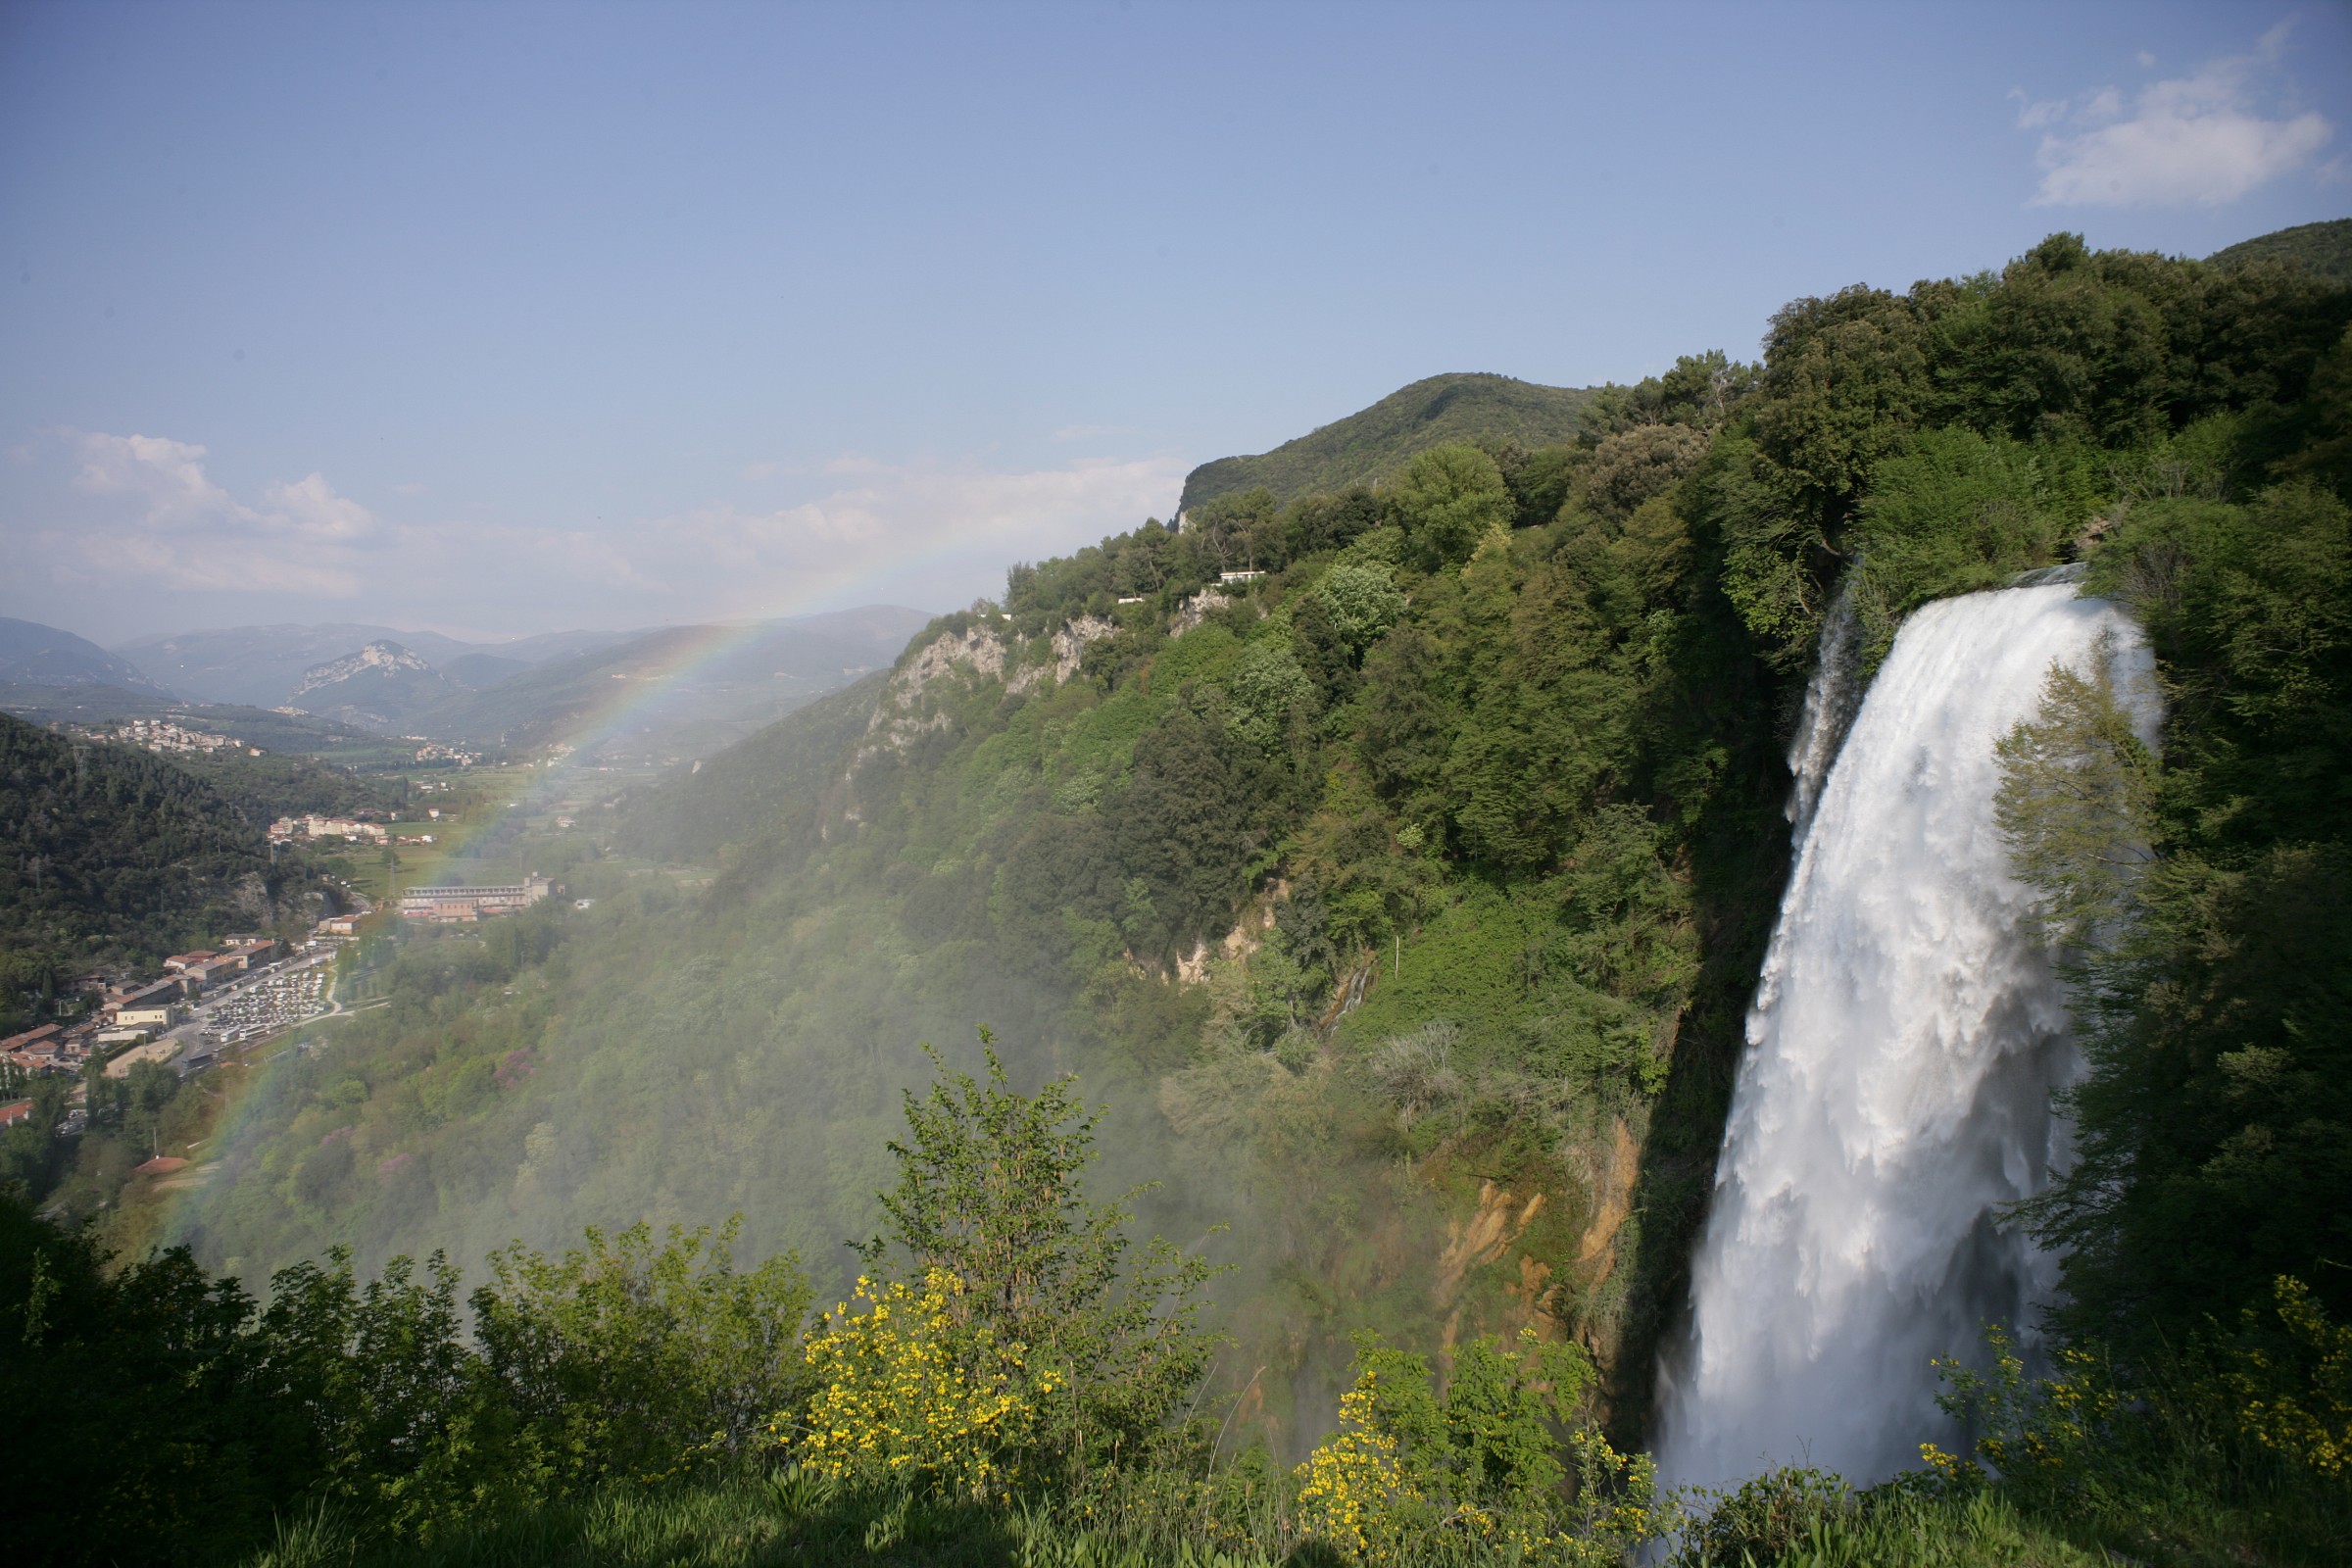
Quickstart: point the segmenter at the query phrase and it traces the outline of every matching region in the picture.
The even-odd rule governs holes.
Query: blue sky
[[[1636,378],[1711,346],[1751,358],[1768,314],[1794,296],[1994,268],[2051,230],[2190,256],[2274,227],[2352,214],[2352,11],[2340,5],[1865,5],[303,6],[14,3],[0,26],[0,611],[101,638],[250,621],[365,619],[476,635],[774,614],[882,599],[943,609],[1001,589],[1003,567],[1168,513],[1192,464],[1276,444],[1435,371],[1477,369],[1568,386]]]

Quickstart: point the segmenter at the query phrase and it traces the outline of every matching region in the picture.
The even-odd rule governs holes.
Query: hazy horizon
[[[732,628],[818,619],[875,610],[902,611],[934,617],[945,611],[877,601],[774,616],[714,617],[704,621],[674,620],[641,624],[558,626],[530,632],[474,634],[419,621],[404,626],[385,621],[330,616],[309,621],[224,622],[144,632],[100,646],[115,654],[175,638],[234,631],[349,625],[412,633],[427,633],[485,648],[572,633],[593,633],[631,637],[692,626]]]

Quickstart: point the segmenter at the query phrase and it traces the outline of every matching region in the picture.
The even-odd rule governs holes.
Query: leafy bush
[[[1707,1511],[1684,1531],[1673,1562],[1677,1568],[1742,1568],[1747,1564],[1777,1563],[1856,1513],[1861,1504],[1841,1477],[1808,1467],[1784,1467],[1750,1479],[1730,1494],[1716,1497]]]
[[[1490,1336],[1460,1348],[1443,1393],[1436,1391],[1426,1357],[1359,1340],[1352,1387],[1341,1401],[1342,1432],[1310,1453],[1297,1471],[1298,1528],[1366,1563],[1416,1562],[1450,1542],[1569,1562],[1613,1563],[1660,1532],[1649,1458],[1615,1453],[1596,1427],[1578,1419],[1579,1401],[1593,1369],[1580,1348],[1540,1340],[1531,1328],[1511,1351]]]
[[[1393,573],[1380,564],[1369,563],[1344,563],[1331,568],[1311,595],[1323,607],[1341,642],[1358,662],[1366,650],[1388,632],[1404,611],[1404,599],[1393,582]]]
[[[995,1328],[959,1310],[968,1287],[946,1269],[932,1268],[918,1282],[858,1280],[855,1298],[863,1310],[844,1304],[818,1320],[804,1350],[815,1391],[786,1440],[788,1448],[816,1475],[868,1487],[900,1487],[981,1501],[997,1501],[1035,1478],[1027,1466],[1039,1441],[1040,1402],[1059,1393],[1060,1370],[1049,1364],[1030,1371],[1025,1345],[999,1341]],[[782,1416],[770,1430],[784,1431]]]
[[[1238,656],[1228,680],[1234,707],[1234,728],[1261,750],[1273,752],[1289,738],[1294,712],[1310,716],[1318,702],[1318,688],[1287,648],[1260,641],[1248,645]]]
[[[1105,1203],[1086,1198],[1081,1177],[1092,1159],[1097,1122],[1059,1078],[1027,1097],[1010,1090],[1003,1063],[991,1046],[985,1082],[944,1066],[926,1096],[905,1095],[908,1141],[890,1144],[900,1180],[880,1197],[890,1231],[859,1248],[883,1292],[856,1324],[836,1313],[827,1332],[841,1339],[812,1369],[832,1368],[848,1381],[818,1390],[816,1408],[844,1407],[871,1397],[870,1368],[896,1364],[956,1391],[959,1422],[1008,1444],[1017,1428],[1021,1453],[989,1461],[995,1473],[1084,1486],[1188,1438],[1174,1418],[1204,1373],[1214,1343],[1196,1322],[1211,1266],[1154,1238],[1130,1266],[1129,1195]],[[915,1468],[961,1477],[966,1462],[944,1451],[948,1437],[920,1438],[908,1431],[891,1439]],[[889,1327],[911,1311],[918,1328]]]
[[[740,1272],[732,1260],[739,1216],[715,1233],[673,1226],[658,1250],[650,1226],[641,1222],[612,1237],[590,1226],[585,1247],[552,1259],[515,1244],[491,1255],[494,1282],[470,1298],[487,1374],[514,1413],[531,1459],[568,1492],[610,1477],[651,1480],[686,1469],[740,1458],[760,1442],[772,1411],[798,1401],[805,1385],[794,1364],[810,1291],[791,1253]]]
[[[1860,557],[1855,572],[1856,608],[1867,629],[1862,667],[1872,669],[1886,654],[1904,615],[1928,600],[2003,585],[2022,570],[2050,564],[2089,514],[2088,452],[2075,447],[2034,446],[1958,427],[1920,431],[1877,466],[1848,538]]]

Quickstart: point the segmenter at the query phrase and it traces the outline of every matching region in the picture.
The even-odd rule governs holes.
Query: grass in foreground
[[[589,1497],[484,1520],[420,1545],[378,1537],[359,1514],[325,1503],[282,1523],[273,1544],[246,1561],[245,1568],[719,1568],[834,1562],[925,1568],[1336,1568],[1352,1560],[1321,1542],[1298,1540],[1276,1514],[1185,1524],[1141,1503],[1111,1510],[1119,1517],[1067,1519],[1050,1512],[989,1509],[830,1489],[792,1472],[658,1488],[612,1488]],[[2274,1489],[2234,1503],[2216,1496],[2208,1476],[2150,1476],[2129,1493],[2110,1493],[2068,1514],[2023,1505],[1996,1488],[1946,1496],[1898,1486],[1857,1496],[1826,1476],[1790,1485],[1788,1471],[1750,1489],[1748,1512],[1735,1517],[1735,1499],[1718,1499],[1715,1530],[1697,1530],[1676,1564],[1689,1568],[2235,1568],[2252,1563],[2306,1568],[2349,1560],[2352,1531],[2328,1497],[2301,1489]],[[1394,1560],[1454,1568],[1535,1561],[1453,1539]]]

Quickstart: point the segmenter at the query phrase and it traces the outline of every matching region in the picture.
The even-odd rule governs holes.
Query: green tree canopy
[[[1435,447],[1415,458],[1391,497],[1404,529],[1407,564],[1427,572],[1467,560],[1479,542],[1490,530],[1510,528],[1514,514],[1510,492],[1494,460],[1476,446],[1457,443]]]

